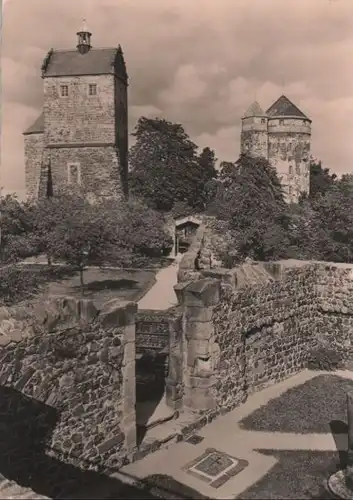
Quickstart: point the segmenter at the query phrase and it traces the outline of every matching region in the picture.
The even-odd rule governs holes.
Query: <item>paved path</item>
[[[179,254],[170,266],[162,269],[156,274],[156,283],[138,303],[138,309],[165,310],[177,305],[177,298],[173,288],[177,283],[177,276],[179,263],[183,255]]]
[[[152,474],[166,474],[211,498],[217,499],[225,498],[234,499],[253,484],[262,478],[277,462],[275,457],[262,455],[253,450],[259,449],[311,450],[336,451],[337,447],[332,434],[318,434],[300,435],[296,434],[263,432],[239,429],[239,422],[253,411],[292,387],[299,385],[321,374],[326,374],[330,372],[311,372],[305,369],[304,371],[280,383],[263,390],[250,396],[245,404],[238,407],[224,416],[219,417],[197,433],[205,438],[200,444],[194,445],[184,442],[177,443],[168,448],[147,456],[142,460],[126,466],[120,471],[125,477],[142,478]],[[248,460],[249,464],[245,469],[218,489],[211,488],[205,483],[181,470],[186,464],[202,454],[206,449],[212,447],[236,457]],[[347,437],[343,435],[338,435],[339,449],[347,449]],[[353,379],[353,371],[337,371],[335,375]]]

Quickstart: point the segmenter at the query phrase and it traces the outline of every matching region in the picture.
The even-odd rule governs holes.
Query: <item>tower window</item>
[[[63,97],[68,97],[69,93],[69,89],[68,85],[60,85],[60,96]]]
[[[81,173],[80,164],[78,163],[69,163],[68,166],[68,184],[75,185],[80,185],[81,183]]]
[[[97,84],[89,84],[88,87],[88,94],[89,96],[93,96],[97,95]]]
[[[289,165],[289,174],[292,175],[293,173],[293,166],[291,165]]]

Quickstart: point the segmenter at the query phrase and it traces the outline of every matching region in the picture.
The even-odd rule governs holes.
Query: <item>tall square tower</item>
[[[128,104],[127,92],[128,80],[122,48],[91,48],[91,33],[84,27],[77,33],[78,41],[76,50],[50,50],[44,60],[42,67],[43,91],[43,112],[33,125],[24,133],[25,145],[26,188],[28,196],[36,198],[48,195],[51,189],[55,191],[60,184],[80,185],[91,195],[119,198],[128,194]]]

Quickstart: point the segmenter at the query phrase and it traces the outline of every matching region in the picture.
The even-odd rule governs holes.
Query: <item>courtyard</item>
[[[347,442],[346,392],[353,389],[353,372],[348,371],[328,372],[317,372],[306,370],[287,380],[251,395],[245,403],[199,430],[192,438],[172,445],[124,467],[116,476],[122,479],[124,475],[134,481],[155,477],[159,478],[158,496],[172,498],[197,498],[197,494],[206,498],[271,499],[333,499],[326,487],[326,481],[331,474],[345,466]],[[197,493],[186,495],[185,488]]]

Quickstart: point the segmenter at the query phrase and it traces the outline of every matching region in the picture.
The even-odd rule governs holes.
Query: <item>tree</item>
[[[173,246],[173,239],[166,229],[166,220],[163,214],[144,205],[140,200],[132,199],[121,203],[116,209],[112,208],[110,212],[116,223],[117,231],[117,249],[127,251],[133,254],[148,257],[160,257],[169,254]]]
[[[242,154],[236,163],[225,162],[221,165],[220,180],[220,186],[216,198],[211,205],[217,217],[228,221],[229,229],[235,237],[232,243],[232,252],[236,247],[238,260],[248,257],[258,260],[265,260],[283,258],[289,243],[288,236],[290,229],[290,219],[288,207],[285,201],[281,185],[274,168],[264,158],[255,158],[246,154]]]
[[[152,119],[141,117],[138,122],[133,135],[137,138],[130,151],[131,172],[130,177],[131,191],[138,197],[143,198],[150,207],[162,211],[170,211],[177,201],[185,203],[192,207],[203,208],[205,196],[204,189],[207,182],[215,172],[210,166],[211,156],[210,152],[202,154],[202,162],[208,161],[206,174],[203,169],[200,158],[197,154],[197,145],[191,141],[181,124],[175,124],[160,118]]]
[[[310,189],[309,198],[314,199],[321,195],[325,195],[328,190],[330,190],[335,183],[337,179],[337,174],[331,174],[328,168],[322,168],[322,162],[311,158],[310,165]]]
[[[311,202],[316,226],[316,237],[320,239],[320,252],[319,259],[324,260],[338,262],[353,262],[353,175],[345,175],[339,180],[335,181],[334,185],[326,192],[325,196],[319,196]]]
[[[57,196],[48,199],[40,207],[45,208],[47,212],[42,212],[43,222],[40,235],[44,240],[42,244],[49,255],[58,260],[63,261],[78,270],[80,274],[80,282],[81,296],[84,296],[84,269],[91,263],[102,265],[112,246],[117,244],[117,236],[116,223],[107,211],[103,202],[90,203],[84,195],[77,192],[69,192],[62,192]]]
[[[1,234],[0,249],[0,258],[1,262],[6,263],[15,262],[22,259],[37,253],[36,239],[34,235],[33,220],[33,207],[27,202],[22,202],[17,199],[16,195],[9,195],[0,197]]]

